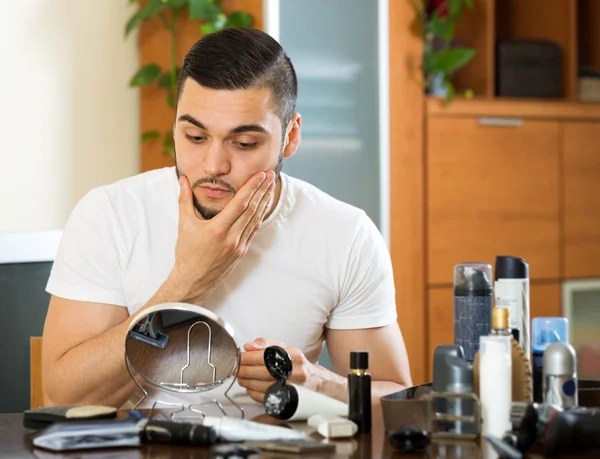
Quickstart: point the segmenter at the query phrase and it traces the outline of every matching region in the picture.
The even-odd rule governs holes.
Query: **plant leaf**
[[[447,75],[450,75],[460,68],[467,64],[475,55],[475,50],[467,48],[451,48],[442,50],[436,53],[431,54],[427,60],[426,58],[427,72],[441,72]]]
[[[473,0],[464,0],[465,3],[467,7],[471,10],[473,9]]]
[[[158,85],[160,88],[167,89],[171,89],[171,75],[170,70],[166,70],[160,77],[158,81]],[[181,69],[177,66],[176,71],[175,80],[177,81]]]
[[[166,156],[174,157],[175,155],[175,151],[173,137],[173,130],[171,129],[165,133],[163,140],[163,154]]]
[[[189,5],[189,0],[163,0],[163,2],[167,7],[176,8],[181,8]]]
[[[448,4],[450,18],[454,18],[456,17],[461,13],[462,3],[463,5],[463,0],[448,0],[449,6]]]
[[[146,85],[153,83],[157,81],[160,75],[161,71],[161,67],[156,64],[147,64],[138,70],[136,74],[131,78],[129,85],[131,87],[138,87]]]
[[[127,37],[133,30],[152,17],[160,13],[163,9],[165,5],[162,0],[150,0],[147,4],[131,16],[126,25],[125,30],[125,36]]]
[[[253,23],[253,17],[249,14],[245,12],[241,11],[236,11],[227,16],[224,27],[251,27]]]
[[[205,23],[199,27],[199,29],[203,35],[206,35],[217,31],[218,30],[214,24],[212,23]]]
[[[160,135],[159,131],[155,130],[150,130],[152,131],[147,131],[142,134],[140,139],[142,143],[143,143],[150,140],[156,139],[160,137]]]
[[[448,77],[444,82],[444,86],[446,90],[446,97],[444,102],[444,106],[448,106],[453,99],[455,95],[455,89],[453,84]]]
[[[175,96],[173,91],[171,90],[169,90],[166,95],[167,105],[171,108],[175,108],[176,106]]]
[[[443,39],[447,41],[452,41],[454,36],[455,26],[454,22],[451,18],[447,17],[441,18],[435,13],[427,25],[427,31],[431,33],[435,36]]]
[[[222,7],[213,0],[189,0],[189,12],[190,18],[195,19],[203,19],[212,22],[216,21],[219,15],[224,13]]]

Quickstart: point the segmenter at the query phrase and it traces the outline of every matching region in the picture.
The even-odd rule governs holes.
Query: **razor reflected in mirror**
[[[203,393],[227,384],[231,387],[235,381],[240,363],[240,349],[235,340],[233,328],[211,311],[198,306],[184,303],[166,303],[153,306],[142,311],[134,318],[127,334],[125,345],[125,362],[130,375],[144,395],[136,407],[149,395],[133,375],[133,370],[147,382],[162,390],[184,394]],[[228,396],[226,391],[224,396],[243,412]],[[219,401],[213,401],[224,411]],[[163,402],[167,405],[172,403]]]

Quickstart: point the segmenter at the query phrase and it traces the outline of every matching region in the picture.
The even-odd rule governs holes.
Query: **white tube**
[[[305,421],[310,417],[317,414],[329,414],[344,417],[348,417],[349,409],[347,404],[322,394],[296,385],[288,384],[274,383],[267,391],[265,395],[264,404],[267,414],[280,419],[291,421]]]
[[[302,387],[294,385],[294,387],[298,393],[298,406],[296,411],[289,421],[295,421],[306,420],[310,417],[316,414],[330,414],[339,416],[348,417],[349,409],[348,405],[333,398],[311,390]]]
[[[302,440],[306,438],[307,433],[283,427],[268,425],[246,420],[237,419],[226,417],[216,417],[206,416],[203,420],[203,425],[208,426],[212,426],[215,430],[219,439],[227,441],[266,441],[289,440]]]
[[[480,377],[480,394],[482,426],[482,436],[490,435],[500,437],[510,428],[510,412],[512,400],[512,379],[511,342],[512,336],[480,336],[480,363],[479,367]]]

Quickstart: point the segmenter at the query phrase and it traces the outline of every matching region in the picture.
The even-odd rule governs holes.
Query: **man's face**
[[[195,207],[203,218],[210,219],[219,213],[251,176],[260,171],[274,170],[279,175],[283,159],[282,130],[281,122],[274,110],[274,103],[270,88],[239,90],[217,90],[206,88],[189,78],[185,82],[178,104],[174,133],[177,173],[187,176],[193,191]]]

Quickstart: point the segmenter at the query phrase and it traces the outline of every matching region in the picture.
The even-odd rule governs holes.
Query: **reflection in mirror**
[[[137,373],[150,383],[162,389],[183,393],[198,393],[216,388],[235,376],[237,370],[240,351],[233,337],[233,329],[212,312],[198,306],[181,303],[167,303],[149,308],[138,315],[130,327],[125,344],[126,362],[134,368]]]

